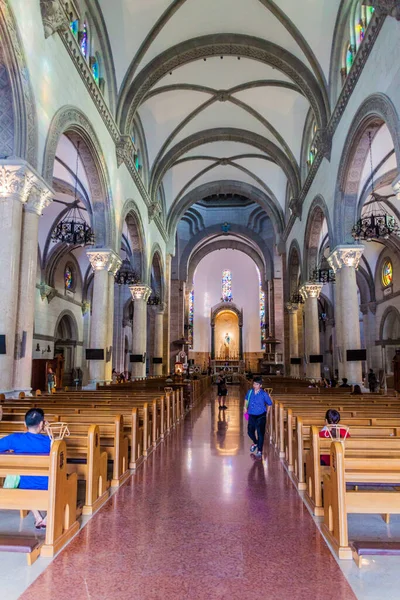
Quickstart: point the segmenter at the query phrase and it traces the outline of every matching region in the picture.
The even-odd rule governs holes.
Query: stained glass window
[[[80,48],[82,53],[85,58],[87,57],[88,49],[88,34],[87,27],[86,23],[83,23],[83,28],[79,35],[79,42]]]
[[[384,262],[384,264],[382,268],[382,282],[385,287],[389,286],[392,282],[393,276],[393,268],[392,263],[389,259]]]
[[[258,270],[259,286],[259,305],[260,319],[261,341],[261,348],[263,349],[265,348],[266,338],[265,326],[266,324],[265,320],[266,302],[265,293],[262,287],[262,283],[260,273]]]
[[[188,335],[189,347],[192,348],[193,346],[193,335],[194,313],[194,290],[193,287],[189,295],[189,311],[188,326],[189,324]]]
[[[363,20],[361,19],[358,24],[357,24],[355,29],[356,35],[356,43],[357,51],[365,35],[365,26]]]
[[[71,269],[70,266],[67,265],[65,269],[64,276],[65,287],[67,290],[71,290],[73,287],[73,274]]]
[[[365,7],[366,11],[366,19],[367,27],[371,19],[375,9],[373,7],[367,6],[369,7]]]
[[[346,73],[348,74],[351,68],[354,61],[354,52],[352,47],[349,43],[346,55]]]
[[[138,152],[135,156],[135,166],[138,171],[141,169],[140,156]]]
[[[94,79],[97,84],[99,84],[99,65],[98,61],[94,58],[91,69],[92,69],[92,74]]]
[[[77,19],[70,23],[70,28],[72,32],[76,38],[78,37],[79,27],[79,20]]]
[[[226,302],[230,302],[233,300],[232,291],[232,275],[230,270],[224,270],[222,274],[222,301]]]

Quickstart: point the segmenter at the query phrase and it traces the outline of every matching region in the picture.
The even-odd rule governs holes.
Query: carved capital
[[[69,24],[67,15],[60,1],[61,0],[40,0],[40,5],[45,37],[46,39],[58,31],[62,32],[68,30]]]
[[[305,301],[309,298],[319,298],[321,291],[323,287],[323,284],[319,283],[312,282],[308,282],[304,284],[303,284],[300,289],[300,293]]]
[[[375,315],[376,313],[377,307],[377,303],[375,302],[371,302],[367,304],[372,314]]]
[[[25,209],[29,211],[35,212],[40,215],[45,207],[52,201],[53,191],[39,174],[25,161],[14,161],[10,159],[5,159],[0,162],[0,198],[17,200],[26,205]]]
[[[380,17],[392,16],[398,20],[400,20],[400,0],[365,0],[364,4],[371,6],[375,9],[376,16],[379,18]]]
[[[42,301],[43,301],[47,298],[48,303],[50,303],[53,298],[55,297],[56,293],[56,289],[43,283],[42,282],[39,286],[40,293]]]
[[[97,250],[90,250],[86,253],[91,264],[93,271],[97,271],[106,270],[114,275],[115,275],[119,268],[122,262],[121,258],[112,250],[108,249],[101,249]]]
[[[347,246],[337,246],[333,251],[328,258],[329,265],[333,269],[335,273],[339,270],[344,267],[353,267],[356,269],[358,268],[359,262],[364,251],[364,246],[360,245],[351,245]]]
[[[82,304],[82,308],[81,306],[82,311],[82,315],[85,316],[86,314],[90,313],[91,307],[91,303],[88,301],[83,301]]]
[[[162,210],[161,204],[158,201],[154,201],[149,205],[148,210],[149,223],[161,214]]]
[[[34,213],[41,217],[43,211],[52,201],[52,194],[50,190],[46,187],[42,187],[35,183],[31,188],[25,205],[25,211]]]
[[[143,301],[147,303],[148,300],[152,292],[152,290],[148,285],[142,284],[136,284],[138,285],[129,286],[133,301]]]
[[[290,302],[289,302],[285,304],[287,310],[289,314],[295,314],[297,310],[298,312],[299,306],[296,304],[294,304]]]
[[[314,143],[317,149],[317,152],[322,154],[328,161],[330,161],[331,155],[332,141],[332,137],[329,131],[325,127],[317,130],[316,135],[315,133]]]
[[[289,203],[289,209],[294,217],[299,218],[301,221],[302,215],[302,204],[299,198],[292,198]]]
[[[131,156],[135,153],[135,148],[130,136],[126,135],[122,135],[119,140],[116,144],[116,150],[117,166],[120,167],[123,162],[124,162]]]

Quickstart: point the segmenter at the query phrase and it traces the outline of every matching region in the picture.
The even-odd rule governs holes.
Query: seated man
[[[340,421],[340,414],[337,410],[333,409],[327,409],[325,417],[326,424],[323,428],[319,433],[319,437],[328,438],[342,438],[347,439],[350,435],[347,429],[343,427],[337,426]],[[321,455],[321,465],[330,466],[330,455]]]
[[[348,388],[352,387],[348,384],[348,380],[347,378],[343,378],[342,381],[343,383],[338,387],[343,388]]]
[[[14,452],[20,454],[50,454],[51,440],[47,435],[41,435],[44,429],[44,413],[42,409],[38,408],[33,408],[28,410],[25,416],[25,423],[28,431],[24,433],[14,433],[5,437],[0,439],[0,452]],[[18,487],[19,489],[48,490],[48,477],[40,476],[21,476]],[[46,518],[43,518],[39,511],[33,510],[35,521],[35,527],[38,529],[46,527]]]

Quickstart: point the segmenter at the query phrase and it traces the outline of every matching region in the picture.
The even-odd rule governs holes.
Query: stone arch
[[[297,293],[299,284],[302,280],[302,267],[301,252],[299,244],[297,239],[293,239],[290,246],[288,254],[288,265],[287,269],[288,273],[288,284],[289,300],[295,292]]]
[[[336,243],[354,243],[351,234],[351,228],[357,219],[358,199],[359,186],[365,162],[369,149],[369,143],[368,132],[374,137],[383,124],[387,126],[394,144],[397,166],[400,166],[400,123],[397,111],[391,100],[384,94],[378,93],[370,96],[361,104],[351,124],[346,140],[339,165],[335,194],[334,211],[334,230]]]
[[[193,280],[195,270],[202,259],[211,252],[222,249],[234,249],[242,252],[250,257],[256,264],[260,272],[261,279],[264,284],[267,280],[271,278],[271,274],[266,267],[263,256],[254,249],[242,241],[230,240],[217,240],[197,249],[192,253],[186,263],[180,265],[180,279],[188,281],[190,288],[190,284]]]
[[[204,58],[223,55],[245,57],[265,63],[281,71],[291,79],[301,90],[309,101],[315,113],[319,128],[326,126],[328,116],[325,106],[323,93],[313,74],[302,61],[283,48],[269,41],[255,37],[242,34],[225,33],[217,35],[207,35],[187,40],[169,48],[157,56],[134,77],[131,69],[126,75],[121,92],[117,115],[121,131],[127,133],[138,107],[152,87],[167,73],[191,62]]]
[[[77,108],[72,106],[65,106],[58,110],[54,116],[50,125],[44,152],[42,173],[45,180],[51,185],[53,176],[54,164],[57,148],[61,135],[65,134],[75,145],[78,140],[80,141],[80,157],[84,166],[90,189],[96,247],[110,247],[114,249],[116,239],[115,230],[115,221],[114,208],[111,196],[111,189],[108,171],[103,152],[94,129],[86,115]]]
[[[79,328],[75,316],[72,311],[67,309],[62,311],[58,317],[54,330],[54,337],[55,343],[57,340],[57,333],[59,329],[60,325],[65,318],[68,322],[68,328],[70,329],[71,335],[70,340],[79,341]]]
[[[264,267],[261,273],[265,272],[266,280],[271,280],[274,276],[274,264],[272,255],[270,250],[262,237],[246,227],[241,227],[235,224],[229,234],[241,237],[250,239],[259,249],[259,257],[262,257],[262,262]],[[221,229],[219,225],[213,225],[199,232],[191,238],[190,243],[187,244],[180,258],[180,265],[179,276],[181,280],[187,280],[189,266],[193,252],[202,240],[217,234],[221,234]],[[223,241],[224,247],[227,247],[228,241]],[[246,248],[251,248],[247,244]]]
[[[384,312],[381,319],[379,331],[379,339],[381,340],[400,339],[400,313],[397,308],[393,306],[389,306]],[[394,333],[393,337],[387,337],[389,332]]]
[[[150,256],[150,260],[148,268],[148,278],[149,284],[152,289],[152,293],[160,298],[161,302],[165,301],[164,300],[165,290],[165,274],[164,265],[161,248],[160,248],[159,244],[155,243],[152,248]]]
[[[13,12],[7,2],[0,2],[0,34],[2,42],[0,46],[0,146],[4,157],[17,156],[26,160],[33,167],[37,168],[37,120],[34,96],[31,85],[23,47]]]
[[[282,209],[279,204],[275,203],[267,194],[254,186],[240,181],[230,180],[220,180],[201,185],[189,192],[170,208],[167,221],[167,230],[170,240],[174,240],[177,226],[181,218],[191,206],[206,196],[222,193],[229,193],[242,195],[247,197],[262,207],[266,212],[270,218],[273,225],[276,236],[280,236],[284,229],[284,217]]]
[[[292,197],[297,197],[300,191],[300,178],[298,166],[292,162],[284,152],[275,144],[261,135],[240,128],[224,127],[200,131],[190,135],[173,146],[161,159],[158,163],[153,165],[149,189],[150,195],[155,196],[167,171],[172,167],[178,159],[191,150],[206,143],[225,141],[244,143],[254,147],[268,155],[273,157],[274,161],[284,172],[291,188]],[[225,164],[223,159],[220,164]]]
[[[304,237],[303,264],[304,264],[303,275],[306,281],[310,276],[310,272],[317,267],[319,247],[320,236],[324,221],[327,223],[328,235],[330,244],[332,239],[332,229],[329,211],[324,199],[321,195],[317,195],[311,204],[308,214]]]
[[[120,222],[120,228],[118,233],[117,244],[118,252],[122,244],[121,243],[122,233],[125,222],[127,223],[128,230],[133,253],[132,258],[139,273],[142,283],[148,283],[149,272],[147,260],[147,249],[145,233],[142,219],[137,205],[133,199],[128,199],[125,203],[122,210]]]

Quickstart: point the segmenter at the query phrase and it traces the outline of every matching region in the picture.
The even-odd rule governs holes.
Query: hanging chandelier
[[[58,222],[51,236],[53,242],[62,242],[68,245],[79,246],[89,246],[94,244],[94,234],[84,217],[79,206],[79,201],[77,197],[78,170],[79,164],[79,147],[80,143],[78,140],[77,144],[76,167],[75,179],[74,200],[71,207],[65,215],[63,219]]]
[[[375,192],[374,185],[372,153],[372,147],[371,132],[368,132],[369,142],[369,148],[371,177],[371,200],[363,206],[367,209],[362,214],[360,218],[352,228],[352,236],[357,241],[371,241],[375,239],[388,239],[391,234],[400,236],[400,229],[394,217],[387,212],[381,202],[396,195],[394,194],[383,196]]]
[[[148,305],[153,306],[157,306],[161,304],[161,300],[159,296],[156,295],[152,296],[154,295],[150,296],[147,302]]]
[[[332,283],[336,283],[336,278],[333,269],[325,268],[317,268],[313,270],[311,278],[314,282],[325,284]]]
[[[117,272],[114,278],[116,284],[121,285],[135,285],[139,283],[139,278],[134,271],[128,258],[125,258],[122,262],[120,269]]]

